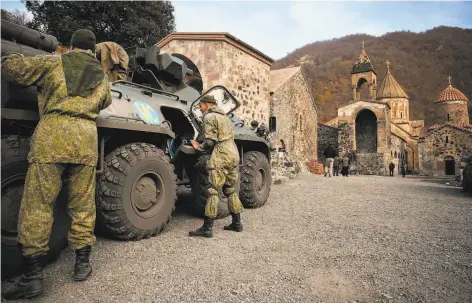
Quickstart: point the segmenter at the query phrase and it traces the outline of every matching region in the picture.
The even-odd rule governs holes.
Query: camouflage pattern
[[[70,247],[75,250],[88,245],[92,246],[95,242],[94,230],[96,217],[95,194],[95,180],[96,168],[82,165],[58,164],[45,164],[31,163],[28,169],[25,186],[19,213],[19,241],[22,245],[23,253],[28,256],[48,252],[48,245],[53,219],[53,211],[56,199],[62,187],[63,180],[67,185],[68,201],[68,209],[72,222],[68,237]]]
[[[97,44],[95,48],[97,57],[100,58],[102,69],[107,75],[110,81],[126,80],[126,71],[128,68],[129,61],[129,57],[127,53],[119,44],[112,42],[104,42]]]
[[[44,55],[32,57],[28,57],[14,53],[2,57],[2,75],[5,80],[26,86],[37,85],[40,89],[38,97],[38,105],[40,117],[40,121],[36,128],[31,140],[31,149],[28,157],[29,163],[66,163],[83,164],[87,166],[96,166],[98,159],[98,141],[97,130],[95,121],[100,111],[111,104],[111,94],[109,81],[106,75],[100,84],[94,88],[86,98],[78,96],[70,97],[68,92],[62,64],[61,55]],[[92,51],[82,51],[92,56]]]
[[[218,194],[222,191],[228,198],[228,205],[231,213],[237,214],[242,212],[243,208],[237,192],[235,186],[239,178],[239,163],[240,159],[237,147],[234,141],[234,132],[229,119],[221,109],[214,105],[204,113],[203,119],[205,140],[213,140],[215,143],[212,150],[210,159],[208,161],[207,166],[209,170],[209,178],[210,188],[208,189],[209,197],[206,204],[205,212],[205,216],[210,217],[216,217],[217,213],[217,207],[219,200]],[[205,153],[205,145],[201,145],[200,150]]]

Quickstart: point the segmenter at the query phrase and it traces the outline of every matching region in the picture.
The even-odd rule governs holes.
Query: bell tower
[[[367,84],[369,91],[368,100],[376,100],[377,81],[376,76],[377,76],[373,66],[369,58],[366,53],[365,48],[365,43],[366,42],[362,41],[362,49],[361,53],[359,57],[354,64],[351,71],[352,86],[353,98],[353,102],[359,101],[361,99],[360,92],[363,86]]]

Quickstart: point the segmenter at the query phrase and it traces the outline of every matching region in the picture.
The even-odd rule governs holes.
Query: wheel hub
[[[149,173],[145,173],[137,178],[133,185],[132,200],[131,198],[133,204],[138,211],[143,212],[148,210],[158,203],[162,189],[160,179],[156,173],[151,172]]]

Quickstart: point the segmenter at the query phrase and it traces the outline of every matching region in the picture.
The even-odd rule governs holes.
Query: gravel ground
[[[263,208],[245,211],[242,216],[245,232],[236,233],[223,230],[223,225],[229,222],[229,218],[215,222],[213,239],[188,238],[188,231],[201,226],[201,221],[179,211],[163,233],[154,238],[137,242],[121,242],[100,238],[93,252],[94,275],[88,282],[74,283],[71,278],[74,256],[73,251],[65,250],[59,261],[45,268],[45,280],[46,294],[37,302],[307,302],[472,302],[472,196],[462,193],[460,189],[414,178],[363,176],[325,178],[321,176],[303,175],[296,179],[272,188],[271,198]]]

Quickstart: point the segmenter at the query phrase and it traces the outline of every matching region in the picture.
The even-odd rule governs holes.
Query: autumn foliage
[[[386,73],[386,60],[391,62],[391,72],[410,98],[410,120],[424,119],[427,125],[433,124],[435,106],[434,101],[448,84],[447,76],[451,74],[453,86],[463,92],[468,98],[472,100],[472,29],[465,29],[441,26],[421,33],[414,33],[405,31],[386,34],[380,37],[375,37],[367,35],[352,35],[337,39],[309,44],[297,49],[285,57],[275,62],[272,69],[278,69],[293,66],[303,66],[304,71],[319,109],[319,122],[325,122],[337,116],[337,108],[344,106],[352,99],[351,78],[351,69],[361,50],[361,44],[364,39],[366,51],[376,71],[379,86]],[[472,118],[472,108],[469,104],[469,113]]]

